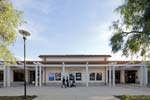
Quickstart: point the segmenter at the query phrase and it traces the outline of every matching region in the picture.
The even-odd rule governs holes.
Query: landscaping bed
[[[22,96],[0,96],[0,100],[23,100],[25,99],[21,99],[24,97]],[[32,100],[37,96],[27,96],[27,99],[26,100]]]
[[[150,100],[150,95],[143,95],[133,96],[124,95],[120,96],[115,96],[118,98],[122,100]]]

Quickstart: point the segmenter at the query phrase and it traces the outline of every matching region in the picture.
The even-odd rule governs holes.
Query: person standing
[[[76,87],[75,79],[73,79],[70,87]]]
[[[67,76],[66,80],[66,84],[68,88],[69,86],[69,78]]]
[[[63,77],[62,82],[62,87],[61,85],[62,89],[64,86],[66,88],[65,80],[66,82],[65,77]]]

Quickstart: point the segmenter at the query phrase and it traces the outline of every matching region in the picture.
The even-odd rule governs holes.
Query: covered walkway
[[[84,69],[85,71],[85,83],[84,81],[85,86],[89,86],[90,81],[89,80],[89,69],[92,68],[103,68],[105,69],[104,82],[105,85],[114,86],[118,80],[117,79],[117,71],[118,71],[122,74],[119,74],[119,83],[124,83],[131,82],[136,83],[136,81],[141,85],[139,86],[146,86],[148,82],[148,69],[146,64],[140,62],[136,62],[132,63],[128,61],[98,61],[76,62],[52,62],[34,61],[31,61],[27,62],[27,68],[28,72],[27,74],[26,72],[26,77],[27,83],[32,83],[37,87],[46,84],[46,72],[45,68],[54,67],[60,68],[61,70],[61,80],[64,75],[65,77],[66,69],[73,67],[75,68],[79,67]],[[12,81],[12,74],[10,73],[15,73],[10,70],[23,70],[23,62],[17,62],[17,64],[15,65],[11,64],[6,66],[2,64],[0,66],[1,74],[3,74],[3,80],[0,84],[3,84],[4,87],[9,87],[13,84]],[[138,71],[138,75],[137,76],[135,70]],[[22,83],[20,82],[13,82],[16,83]],[[28,73],[30,72],[32,72],[33,73]],[[128,71],[128,72],[126,71],[127,69]],[[19,73],[15,74],[18,75],[18,74]],[[130,80],[131,80],[133,81],[129,81]],[[134,79],[132,79],[133,77]]]

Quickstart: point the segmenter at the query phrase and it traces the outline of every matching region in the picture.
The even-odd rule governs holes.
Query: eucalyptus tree
[[[7,61],[5,62],[10,62],[11,60],[11,62],[15,60],[13,54],[10,50],[10,46],[14,44],[16,39],[17,33],[17,29],[21,24],[23,22],[22,17],[22,12],[15,9],[14,8],[12,4],[9,0],[0,0],[0,60]]]
[[[141,56],[144,58],[150,58],[150,0],[124,0],[122,5],[121,5],[115,10],[118,14],[119,13],[120,18],[119,18],[112,23],[111,29],[113,30],[113,34],[110,40],[110,45],[112,48],[112,52],[114,53],[118,53],[116,52],[121,51],[122,53],[122,55],[127,56],[131,55],[132,56]]]

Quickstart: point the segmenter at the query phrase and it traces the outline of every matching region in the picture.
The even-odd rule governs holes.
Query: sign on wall
[[[49,81],[54,81],[55,74],[52,72],[50,72],[49,75]]]

